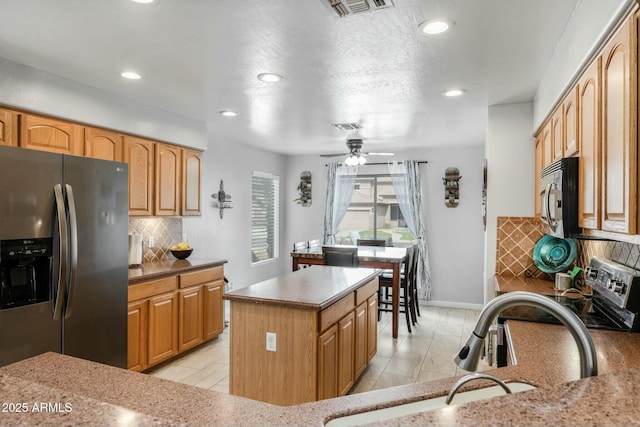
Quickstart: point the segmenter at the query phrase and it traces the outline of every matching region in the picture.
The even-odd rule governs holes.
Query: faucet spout
[[[468,371],[476,371],[483,347],[484,341],[492,321],[497,317],[502,310],[512,307],[524,305],[537,307],[548,312],[558,319],[563,325],[567,327],[575,340],[579,351],[581,378],[597,375],[597,358],[594,344],[590,334],[578,316],[552,299],[539,294],[518,291],[504,294],[490,301],[481,312],[475,328],[468,340],[455,358],[456,365]]]

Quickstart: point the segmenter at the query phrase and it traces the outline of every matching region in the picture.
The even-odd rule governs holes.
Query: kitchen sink
[[[446,395],[441,396],[410,403],[395,406],[332,419],[323,425],[329,427],[336,427],[351,426],[374,422],[377,422],[412,414],[440,409],[449,406],[505,395],[505,391],[500,386],[496,385],[480,389],[457,393],[454,397],[450,405],[445,404]],[[526,383],[520,382],[511,382],[506,384],[513,393],[535,389],[536,387]]]

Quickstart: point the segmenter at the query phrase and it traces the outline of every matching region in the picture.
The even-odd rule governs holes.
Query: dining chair
[[[357,246],[371,246],[386,247],[386,240],[376,239],[357,239]]]
[[[399,313],[404,313],[406,319],[408,332],[411,332],[411,326],[417,323],[415,307],[413,305],[416,301],[414,297],[415,273],[417,267],[415,246],[408,247],[404,262],[404,270],[401,274],[400,280]],[[392,275],[388,273],[384,272],[379,278],[378,301],[378,319],[381,320],[381,312],[392,312],[393,298],[399,298],[391,292],[392,284]]]
[[[358,264],[357,251],[357,247],[341,247],[323,246],[322,248],[325,265],[337,266],[356,267]]]

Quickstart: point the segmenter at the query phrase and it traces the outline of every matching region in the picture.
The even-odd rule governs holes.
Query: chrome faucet
[[[597,358],[595,348],[590,334],[578,316],[556,301],[543,295],[527,292],[518,291],[504,294],[490,301],[483,309],[473,332],[466,343],[455,358],[455,362],[459,367],[468,371],[476,371],[483,347],[484,341],[492,321],[503,310],[511,307],[524,305],[537,307],[550,313],[559,320],[568,328],[577,344],[580,358],[580,366],[581,378],[597,375]]]

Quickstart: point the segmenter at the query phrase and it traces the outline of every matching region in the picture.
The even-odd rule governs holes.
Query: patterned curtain
[[[339,225],[344,217],[349,206],[354,188],[357,175],[357,167],[348,167],[336,162],[329,164],[327,168],[327,178],[326,201],[323,237],[324,244],[329,245],[335,244],[335,235]]]
[[[389,170],[400,209],[406,222],[407,226],[416,238],[419,251],[418,268],[418,294],[420,299],[431,300],[430,266],[424,222],[424,213],[422,199],[421,181],[417,161],[405,161],[397,164],[389,163]]]

